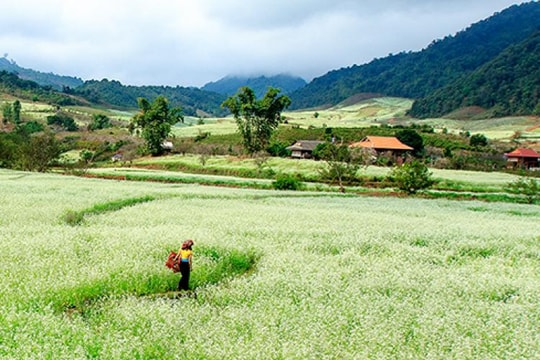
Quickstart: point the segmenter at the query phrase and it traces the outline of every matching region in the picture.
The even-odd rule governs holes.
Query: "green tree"
[[[524,196],[528,203],[531,204],[535,203],[536,200],[540,199],[540,181],[534,178],[530,177],[521,177],[513,182],[512,182],[507,185],[507,190],[512,193],[519,195]]]
[[[80,151],[79,156],[80,157],[79,161],[81,168],[82,172],[87,172],[87,171],[94,159],[95,155],[95,153],[86,149],[84,149]]]
[[[102,129],[108,128],[112,127],[109,117],[103,114],[94,114],[91,122],[88,127],[88,130],[92,131]]]
[[[281,115],[282,111],[290,105],[291,101],[289,97],[285,95],[279,95],[280,90],[270,87],[262,99],[257,99],[254,91],[248,87],[242,87],[236,95],[230,97],[223,102],[222,106],[228,108],[234,117],[243,141],[244,148],[250,154],[265,150],[274,131],[282,120]]]
[[[484,147],[488,145],[488,140],[485,135],[481,134],[475,134],[471,136],[469,140],[469,145],[476,148],[479,147]]]
[[[41,133],[30,136],[28,140],[23,142],[20,146],[20,151],[18,161],[19,166],[22,170],[44,172],[50,167],[53,161],[58,159],[62,151],[59,141],[54,136],[52,133]]]
[[[2,104],[2,111],[3,121],[2,119],[3,124],[8,124],[6,123],[12,122],[13,118],[13,110],[11,104],[10,104],[6,102]]]
[[[21,104],[19,100],[16,100],[12,105],[12,118],[14,123],[18,125],[21,121],[20,112],[21,114]]]
[[[434,180],[432,178],[432,174],[426,165],[420,161],[414,160],[403,165],[394,167],[389,176],[390,180],[394,182],[400,190],[404,191],[410,194],[415,194],[418,190],[422,190],[430,187],[434,184]]]
[[[44,125],[37,121],[33,120],[28,122],[20,123],[16,128],[16,132],[24,136],[25,136],[44,131]]]
[[[66,114],[59,112],[59,113],[49,116],[47,116],[47,124],[50,125],[55,125],[60,127],[68,131],[69,131],[73,132],[78,130],[78,127],[74,119]]]
[[[138,101],[140,112],[132,118],[129,128],[132,133],[139,133],[146,142],[146,149],[150,154],[155,156],[162,154],[164,150],[162,145],[164,140],[169,136],[171,130],[171,126],[179,122],[183,122],[182,110],[180,107],[170,108],[167,98],[159,95],[151,104],[146,98],[139,98]]]
[[[418,134],[415,130],[411,129],[405,129],[396,133],[396,137],[403,143],[413,148],[413,155],[417,157],[421,157],[424,152],[424,144],[422,136]]]
[[[324,160],[327,164],[320,171],[322,177],[338,184],[340,191],[345,193],[344,182],[346,181],[355,179],[358,170],[360,166],[357,158],[353,152],[351,152],[348,146],[341,144],[336,144],[327,142],[318,145],[313,152],[314,157]]]
[[[0,167],[13,168],[16,162],[20,146],[19,146],[22,141],[19,134],[11,132],[12,133],[0,132]]]

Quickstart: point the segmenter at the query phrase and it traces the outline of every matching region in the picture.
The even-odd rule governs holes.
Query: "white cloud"
[[[20,66],[90,79],[108,78],[135,85],[166,85],[199,86],[231,73],[273,73],[288,72],[310,79],[337,68],[364,63],[392,52],[418,50],[428,45],[432,40],[452,34],[513,4],[510,0],[456,0],[452,2],[432,0],[401,1],[395,0],[336,0],[332,2],[325,0],[266,1],[244,0],[200,0],[196,2],[181,0],[117,0],[113,1],[97,0],[83,2],[68,0],[19,0],[12,3],[3,4],[0,10],[0,41],[2,53],[8,53]]]

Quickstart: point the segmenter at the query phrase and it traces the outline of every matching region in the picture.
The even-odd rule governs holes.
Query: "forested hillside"
[[[81,100],[63,93],[58,92],[48,87],[44,87],[33,81],[22,79],[15,74],[2,70],[0,73],[0,93],[4,93],[21,99],[25,99],[33,101],[38,101],[61,106],[82,104]]]
[[[173,107],[181,106],[185,115],[198,116],[204,116],[207,114],[217,115],[226,113],[221,107],[221,103],[226,99],[226,96],[216,93],[202,90],[195,88],[160,86],[138,86],[124,85],[117,81],[104,79],[100,81],[95,80],[87,81],[81,86],[71,90],[72,93],[85,98],[93,103],[108,106],[123,108],[137,108],[137,98],[142,97],[152,101],[158,96],[165,96]]]
[[[51,88],[59,91],[66,87],[73,88],[82,85],[83,81],[79,78],[69,76],[53,74],[54,73],[46,73],[21,67],[12,60],[11,61],[4,57],[5,58],[0,58],[0,71],[3,70],[10,73],[15,73],[22,79],[32,81],[42,86]]]
[[[269,76],[248,77],[236,76],[228,76],[217,81],[208,83],[201,88],[202,90],[215,92],[229,96],[234,95],[241,87],[246,86],[250,87],[255,93],[258,98],[263,97],[269,87],[279,88],[283,94],[288,94],[306,85],[306,81],[301,78],[282,74],[281,75]]]
[[[484,65],[470,75],[460,79],[449,85],[438,90],[413,104],[410,114],[418,118],[435,117],[440,117],[462,107],[475,106],[489,109],[489,113],[483,116],[496,117],[511,115],[540,114],[540,32],[536,32],[526,40],[519,44],[510,47],[493,60]]]
[[[435,41],[422,51],[416,52],[406,52],[374,60],[367,64],[353,66],[329,72],[325,75],[315,79],[305,87],[291,94],[293,108],[305,108],[336,104],[353,95],[366,92],[418,99],[428,95],[435,90],[443,87],[462,77],[470,74],[481,66],[492,60],[508,47],[522,42],[540,27],[540,2],[531,2],[513,6],[454,35]]]

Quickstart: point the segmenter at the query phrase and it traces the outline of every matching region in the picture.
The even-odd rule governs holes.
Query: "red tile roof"
[[[413,150],[413,148],[400,142],[397,138],[393,137],[368,136],[359,142],[354,143],[349,146],[352,147],[361,147],[377,149],[384,150]]]
[[[511,152],[504,155],[507,157],[518,157],[523,158],[527,157],[534,158],[540,158],[540,154],[539,154],[535,151],[533,149],[523,148],[518,148]]]

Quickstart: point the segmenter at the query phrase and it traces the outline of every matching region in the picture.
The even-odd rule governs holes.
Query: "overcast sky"
[[[332,70],[357,64],[364,64],[375,58],[398,52],[422,50],[433,41],[455,33],[512,5],[528,1],[493,0],[231,0],[13,0],[0,3],[0,55],[13,60],[20,66],[46,72],[79,77],[84,80],[101,79],[117,80],[127,85],[143,85],[200,86],[230,74],[244,75],[290,73],[309,81]]]

